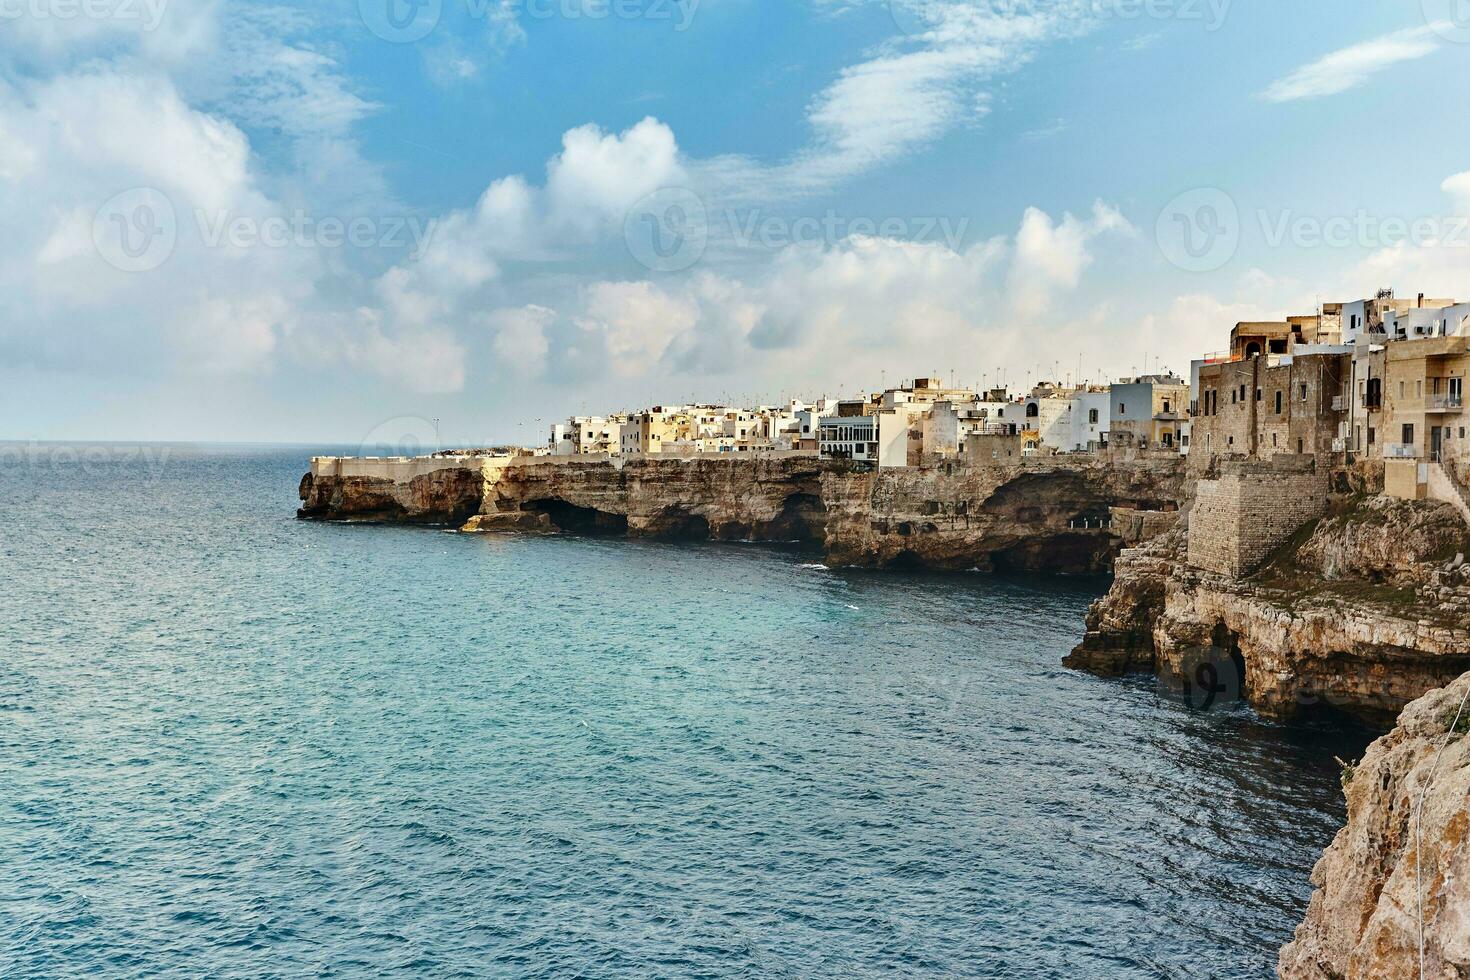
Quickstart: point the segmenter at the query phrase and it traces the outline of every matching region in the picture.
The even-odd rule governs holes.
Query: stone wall
[[[1188,562],[1197,568],[1239,580],[1257,569],[1304,524],[1325,514],[1327,506],[1327,478],[1311,456],[1278,456],[1268,460],[1230,460],[1222,462],[1218,479],[1198,481],[1189,528]]]
[[[1209,456],[1238,454],[1268,457],[1280,454],[1331,454],[1336,440],[1345,436],[1346,404],[1342,397],[1350,366],[1350,354],[1315,354],[1281,358],[1256,357],[1243,361],[1207,365],[1200,372],[1200,395],[1193,427],[1191,450],[1197,468],[1208,464]]]

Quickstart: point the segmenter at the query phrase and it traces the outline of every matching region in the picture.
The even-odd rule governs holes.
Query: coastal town
[[[1383,461],[1387,493],[1406,499],[1442,499],[1470,511],[1450,459],[1465,456],[1465,377],[1470,364],[1470,303],[1383,290],[1370,298],[1322,304],[1316,311],[1275,321],[1238,323],[1229,331],[1228,348],[1192,361],[1188,379],[1168,372],[1133,376],[1108,385],[1074,385],[1046,381],[1021,394],[1002,387],[979,391],[924,377],[856,400],[820,399],[750,407],[703,405],[656,406],[623,414],[575,417],[552,427],[548,443],[536,455],[606,457],[685,457],[806,454],[881,468],[929,466],[949,462],[972,463],[1060,454],[1109,454],[1268,458],[1283,454]]]
[[[1419,860],[1437,883],[1462,863],[1468,741],[1435,782],[1439,753],[1470,707],[1470,456],[1463,388],[1470,361],[1470,304],[1382,290],[1367,299],[1325,304],[1305,315],[1220,325],[1224,350],[1195,357],[1187,374],[1136,375],[1105,386],[1042,383],[1025,393],[968,389],[929,376],[859,398],[754,406],[682,405],[567,420],[537,449],[451,450],[428,457],[313,458],[299,488],[303,520],[428,524],[476,534],[529,532],[689,541],[797,543],[821,549],[819,568],[1111,576],[1065,666],[1104,679],[1142,671],[1196,712],[1243,700],[1261,717],[1283,725],[1343,721],[1394,733],[1341,768],[1349,824],[1318,865],[1318,894],[1279,960],[1282,977],[1356,976],[1341,965],[1368,949],[1377,976],[1406,976],[1421,947],[1433,958],[1463,939],[1463,905],[1446,886],[1426,889],[1423,925],[1402,915],[1416,900],[1412,867]],[[1400,829],[1412,787],[1427,818],[1412,847]]]

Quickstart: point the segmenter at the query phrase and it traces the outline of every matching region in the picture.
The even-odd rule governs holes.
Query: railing
[[[1453,462],[1442,458],[1437,458],[1435,468],[1443,477],[1443,481],[1458,499],[1458,508],[1466,521],[1470,524],[1470,489],[1457,476]],[[1431,474],[1431,488],[1434,482]]]
[[[1463,394],[1441,394],[1439,395],[1432,395],[1428,398],[1426,408],[1431,411],[1457,411],[1463,408]]]
[[[1347,397],[1339,395],[1332,398],[1332,410],[1335,412],[1342,412],[1347,410]]]
[[[1383,454],[1385,459],[1418,459],[1421,454],[1417,446],[1410,444],[1385,444]]]

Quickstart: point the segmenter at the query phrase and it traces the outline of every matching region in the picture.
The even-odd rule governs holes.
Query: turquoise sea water
[[[1199,715],[1159,697],[1151,680],[1101,681],[1060,668],[1104,582],[831,572],[810,554],[761,547],[447,534],[438,530],[297,523],[295,489],[312,449],[0,447],[0,976],[868,976],[1265,977],[1306,906],[1309,869],[1343,820],[1334,754],[1355,754],[1362,735],[1266,726],[1243,708]]]

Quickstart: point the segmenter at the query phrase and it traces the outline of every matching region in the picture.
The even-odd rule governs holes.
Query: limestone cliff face
[[[1470,726],[1463,717],[1451,732],[1456,713],[1470,691],[1470,674],[1410,704],[1391,733],[1371,745],[1362,761],[1343,773],[1349,820],[1312,872],[1314,892],[1305,920],[1280,956],[1280,975],[1287,980],[1396,980],[1409,977],[1470,978],[1470,797]],[[1422,975],[1420,968],[1421,908],[1423,944]]]
[[[1065,666],[1106,676],[1117,676],[1131,671],[1153,669],[1155,665],[1154,630],[1158,619],[1165,612],[1167,583],[1177,566],[1184,561],[1187,547],[1186,530],[1176,528],[1137,547],[1124,550],[1116,560],[1114,581],[1108,593],[1091,607],[1087,616],[1084,640],[1064,662]]]
[[[1243,666],[1242,691],[1251,704],[1264,716],[1288,721],[1326,711],[1351,716],[1373,725],[1387,725],[1408,702],[1470,668],[1470,632],[1465,621],[1419,618],[1434,614],[1431,609],[1398,608],[1366,595],[1302,594],[1259,588],[1193,572],[1185,566],[1174,570],[1165,587],[1164,613],[1156,619],[1153,632],[1156,669],[1174,679],[1188,679],[1192,653],[1208,646],[1238,653]]]
[[[1316,572],[1329,581],[1355,579],[1418,586],[1429,582],[1438,562],[1447,562],[1470,549],[1470,536],[1457,510],[1441,504],[1415,504],[1387,497],[1373,497],[1349,512],[1323,521],[1297,553],[1296,565]]]
[[[799,541],[822,545],[832,564],[878,568],[895,566],[1081,573],[1107,571],[1122,544],[1166,527],[1183,494],[1182,461],[1027,460],[1004,466],[871,470],[809,457],[745,459],[635,459],[623,461],[519,461],[513,465],[474,464],[400,484],[354,478],[308,476],[302,486],[302,517],[461,523],[469,531],[536,530],[724,540]]]
[[[856,475],[825,476],[822,494],[829,510],[826,546],[834,563],[870,567],[911,566],[992,571],[1046,571],[1079,574],[1108,572],[1124,538],[1112,528],[1115,507],[1161,512],[1176,509],[1183,494],[1182,465],[1153,461],[1137,463],[1062,460],[1037,459],[1017,465],[886,470]]]
[[[314,477],[310,472],[300,481],[299,494],[303,504],[297,515],[308,519],[448,525],[458,527],[479,510],[482,500],[482,478],[477,469],[451,468],[416,477],[406,482],[354,476],[342,477]]]
[[[614,533],[645,537],[774,541],[823,541],[826,515],[821,496],[823,474],[832,466],[814,458],[756,459],[744,460],[630,460],[616,466],[606,462],[535,464],[487,470],[481,506],[466,530],[538,529],[593,533]]]
[[[1135,669],[1154,669],[1167,678],[1186,681],[1201,649],[1216,649],[1233,656],[1244,674],[1237,679],[1246,698],[1265,716],[1288,719],[1330,709],[1384,727],[1413,699],[1470,669],[1470,569],[1461,556],[1470,550],[1470,536],[1454,511],[1444,505],[1368,499],[1312,526],[1261,572],[1242,581],[1190,567],[1177,534],[1121,555],[1113,588],[1090,612],[1087,637],[1067,661],[1069,666],[1107,675]]]

